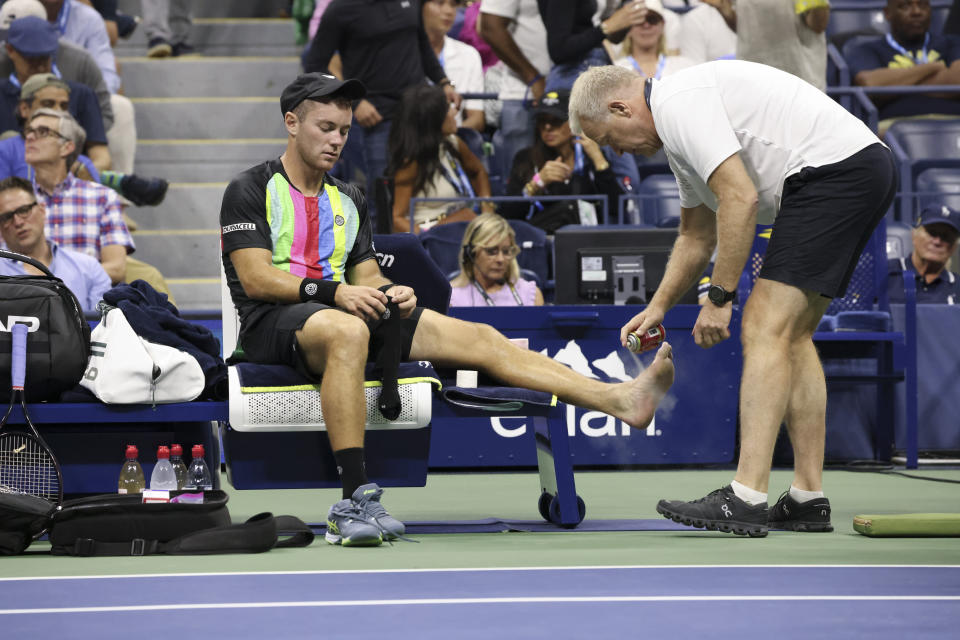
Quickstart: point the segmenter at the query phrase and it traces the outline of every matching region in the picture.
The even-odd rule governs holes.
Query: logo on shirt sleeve
[[[253,223],[234,223],[236,224],[227,225],[222,227],[222,234],[225,234],[236,231],[255,231],[257,226]]]

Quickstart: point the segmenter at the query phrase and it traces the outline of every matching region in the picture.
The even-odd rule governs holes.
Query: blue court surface
[[[653,566],[330,571],[25,578],[0,578],[0,638],[272,638],[472,639],[535,638],[944,638],[956,637],[960,618],[960,566],[871,566]]]

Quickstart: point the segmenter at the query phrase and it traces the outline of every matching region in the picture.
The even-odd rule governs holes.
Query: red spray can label
[[[652,327],[642,334],[635,332],[630,332],[627,337],[627,348],[634,353],[642,353],[656,348],[664,341],[666,333],[663,325],[659,324]]]

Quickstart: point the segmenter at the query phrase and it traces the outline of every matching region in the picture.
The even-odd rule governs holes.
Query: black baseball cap
[[[563,89],[561,90],[548,92],[543,95],[534,110],[534,116],[547,115],[553,116],[563,121],[569,120],[568,111],[568,106],[570,95],[568,90]]]
[[[361,81],[355,79],[339,80],[335,76],[319,72],[313,72],[300,75],[282,91],[280,102],[281,109],[283,114],[292,111],[305,99],[319,98],[331,96],[342,96],[352,101],[362,99],[366,94],[366,88]]]

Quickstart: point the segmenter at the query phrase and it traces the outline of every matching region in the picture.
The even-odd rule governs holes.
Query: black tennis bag
[[[240,524],[233,525],[227,508],[228,494],[220,490],[204,491],[204,503],[143,503],[140,494],[106,494],[65,501],[60,509],[43,499],[0,493],[0,544],[8,536],[6,549],[0,545],[0,553],[10,555],[22,551],[38,533],[47,530],[53,555],[92,556],[136,556],[156,554],[193,555],[264,552],[276,547],[303,547],[312,543],[315,533],[297,517],[261,513]],[[170,495],[175,496],[186,492],[172,491]]]
[[[0,276],[0,390],[8,390],[10,386],[12,325],[18,323],[26,324],[29,328],[26,370],[26,399],[31,402],[58,399],[61,393],[76,386],[85,372],[89,357],[90,329],[76,296],[40,262],[26,256],[0,249],[0,258],[14,259],[32,265],[46,275]]]

